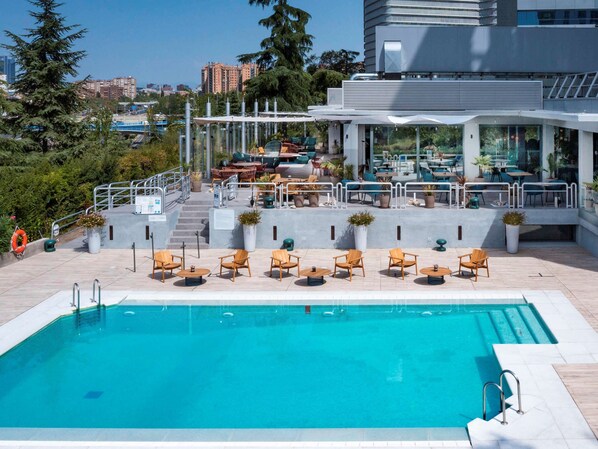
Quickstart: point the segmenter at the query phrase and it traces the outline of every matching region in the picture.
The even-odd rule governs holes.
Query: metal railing
[[[279,186],[279,188],[282,192],[283,206],[290,207],[289,195],[306,194],[327,194],[327,202],[330,206],[335,208],[338,207],[337,192],[335,185],[331,182],[289,182]],[[331,201],[332,198],[335,201]]]
[[[80,312],[80,289],[78,283],[74,283],[73,285],[72,292],[72,298],[71,307],[74,307],[76,312]],[[75,298],[75,294],[76,296],[76,301]]]
[[[454,200],[459,184],[446,181],[440,181],[438,182],[406,182],[403,188],[403,198],[406,200],[401,204],[401,208],[405,208],[409,199],[417,200],[417,195],[437,195],[442,196],[444,193],[447,197],[447,203],[449,208],[458,207],[458,206]]]
[[[176,203],[185,201],[190,195],[190,182],[189,175],[183,171],[182,166],[158,174],[145,179],[115,182],[94,187],[94,204],[88,208],[57,219],[51,225],[51,238],[58,236],[61,230],[75,224],[81,216],[90,213],[91,211],[98,212],[105,210],[111,210],[116,207],[135,204],[135,198],[139,195],[149,195],[160,196],[163,211]],[[180,195],[169,203],[165,202],[167,195],[180,190]]]
[[[506,414],[506,408],[504,391],[502,387],[498,384],[494,382],[486,382],[483,387],[483,420],[486,421],[487,411],[486,407],[487,389],[490,386],[495,387],[500,393],[500,410],[502,413],[502,418],[501,425],[507,425]]]
[[[528,204],[532,207],[535,207],[539,196],[540,205],[552,205],[556,208],[560,207],[563,202],[566,208],[578,208],[578,203],[577,184],[574,183],[568,184],[564,182],[526,182],[522,183],[518,190],[518,207],[525,208]]]
[[[467,182],[462,185],[457,187],[457,199],[458,207],[464,208],[467,207],[469,199],[473,196],[481,200],[485,205],[486,201],[484,193],[492,195],[497,198],[489,203],[494,207],[499,207],[512,208],[517,206],[517,195],[513,192],[516,192],[518,188],[516,184],[511,185],[507,182]]]
[[[92,287],[92,298],[89,300],[93,303],[97,304],[97,308],[101,307],[101,284],[99,280],[98,279],[94,279]],[[98,295],[96,301],[96,285],[97,287]]]
[[[545,95],[545,99],[550,100],[574,100],[598,98],[598,72],[585,72],[587,73],[571,74],[556,77],[555,81],[547,95]]]
[[[503,388],[503,380],[506,374],[509,374],[515,379],[517,388],[518,406],[517,414],[524,414],[522,407],[521,391],[520,382],[519,378],[517,377],[513,371],[506,369],[500,373],[499,380],[499,385],[502,390]]]

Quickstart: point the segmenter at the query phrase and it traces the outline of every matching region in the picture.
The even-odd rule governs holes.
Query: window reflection
[[[480,151],[482,155],[491,155],[493,165],[508,166],[532,173],[539,173],[541,164],[541,127],[536,125],[524,126],[480,126]]]

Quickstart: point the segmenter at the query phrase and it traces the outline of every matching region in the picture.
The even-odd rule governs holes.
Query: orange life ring
[[[11,246],[13,251],[17,254],[22,254],[25,250],[28,240],[27,235],[25,231],[21,229],[17,229],[13,234],[11,240]],[[21,242],[19,245],[19,238],[21,238]]]

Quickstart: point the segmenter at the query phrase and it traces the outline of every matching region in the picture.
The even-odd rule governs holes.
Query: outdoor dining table
[[[300,156],[298,153],[279,153],[278,157],[281,161],[284,160],[290,161]]]
[[[246,168],[259,167],[263,166],[261,162],[234,162],[236,163],[232,163],[231,165],[236,168],[242,168],[240,169]]]
[[[506,172],[507,175],[512,177],[516,183],[520,184],[522,182],[524,178],[530,176],[534,176],[534,174],[527,172]]]
[[[455,178],[457,175],[455,173],[451,172],[432,172],[432,174],[434,177],[435,178]]]

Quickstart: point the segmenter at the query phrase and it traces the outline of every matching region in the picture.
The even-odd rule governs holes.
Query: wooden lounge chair
[[[180,268],[183,260],[181,256],[172,255],[170,251],[166,250],[162,250],[164,251],[159,251],[154,254],[153,262],[152,279],[154,279],[155,270],[160,269],[162,273],[161,283],[164,283],[165,277],[165,271],[170,270],[171,275],[174,268]],[[174,258],[177,258],[181,260],[181,262],[174,262]]]
[[[248,269],[249,275],[251,278],[251,274],[249,262],[249,253],[244,250],[238,249],[235,253],[225,256],[219,257],[220,261],[220,276],[222,276],[222,269],[225,268],[233,271],[232,281],[235,281],[236,274],[240,268],[244,268]],[[232,262],[225,262],[224,260],[228,258],[233,258]]]
[[[390,275],[391,268],[396,267],[401,268],[401,274],[404,281],[404,269],[415,265],[416,274],[417,276],[418,272],[417,259],[418,255],[413,254],[404,252],[399,248],[395,248],[390,250],[388,270],[388,275]],[[407,260],[406,256],[410,256],[414,259]]]
[[[270,270],[270,277],[272,277],[272,272],[274,268],[278,268],[279,272],[279,281],[283,280],[282,279],[282,274],[284,269],[286,269],[288,274],[291,268],[297,267],[298,273],[299,278],[300,264],[300,257],[295,255],[289,254],[285,248],[281,250],[276,250],[272,251],[271,263]],[[291,257],[295,258],[296,262],[291,261]]]
[[[365,273],[362,252],[358,250],[352,249],[346,254],[342,255],[333,257],[335,266],[334,269],[333,277],[337,276],[336,275],[337,268],[344,269],[348,269],[350,281],[352,281],[352,272],[354,268],[361,268],[364,277],[365,277]],[[345,262],[339,262],[338,259],[345,257]]]
[[[461,268],[463,267],[468,269],[475,273],[475,279],[476,283],[478,279],[478,269],[486,269],[488,278],[489,276],[488,256],[486,251],[479,249],[475,249],[469,254],[459,256],[459,273],[461,273]],[[463,259],[469,256],[469,260],[464,261]]]

